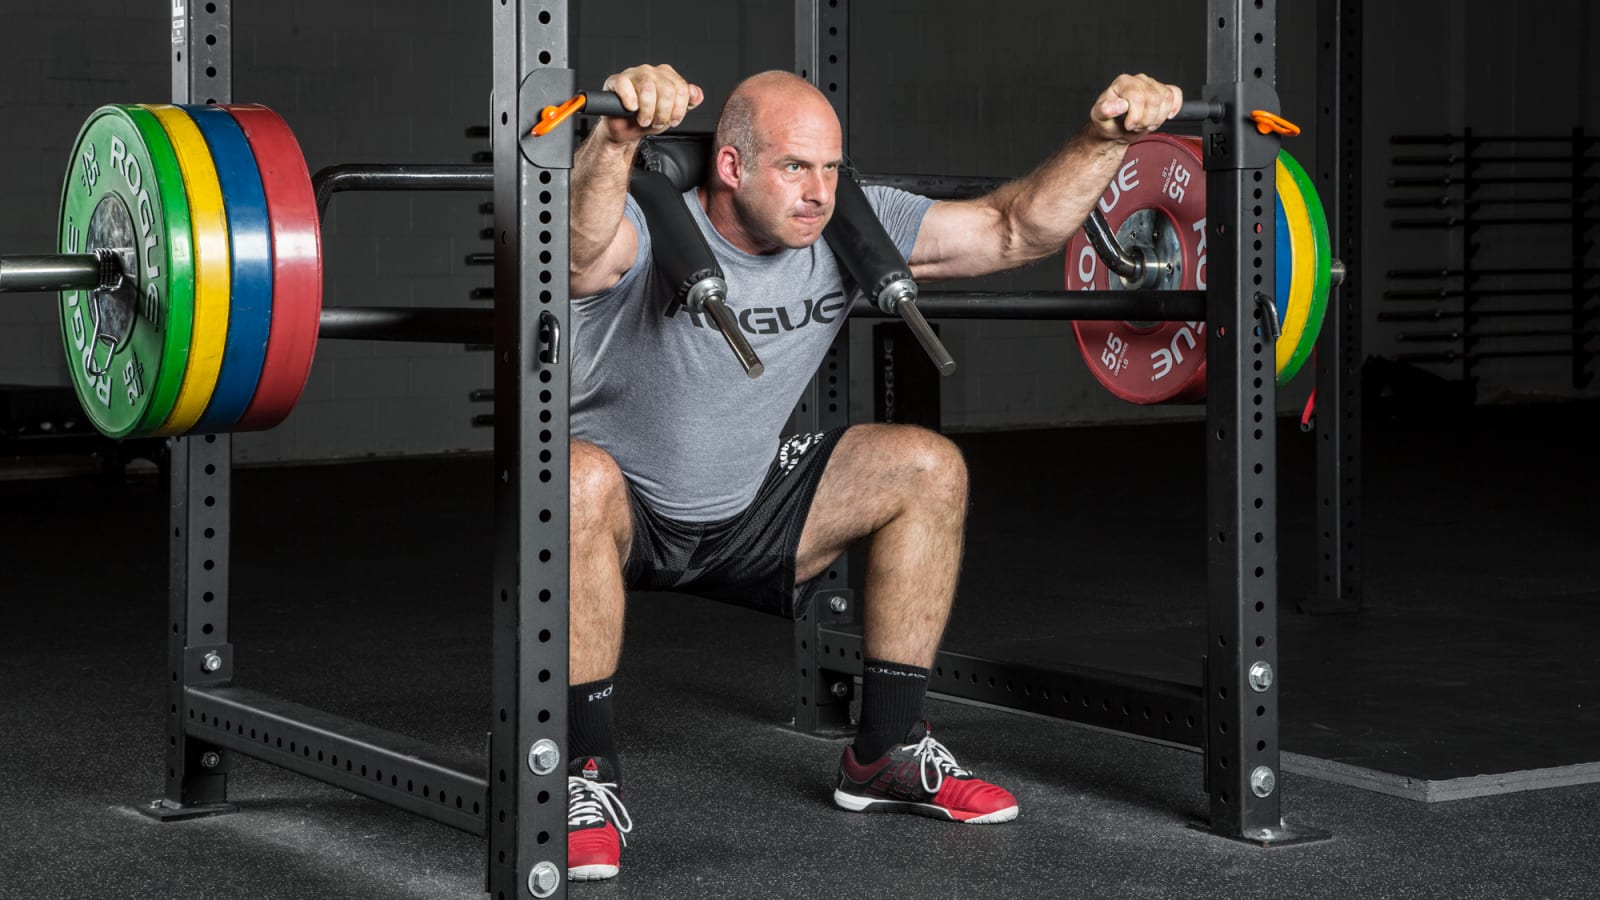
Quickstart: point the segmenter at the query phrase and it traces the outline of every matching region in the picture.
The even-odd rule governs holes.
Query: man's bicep
[[[1007,267],[1007,246],[1000,212],[980,198],[976,200],[938,202],[929,207],[924,217],[910,260],[913,276],[921,282],[982,275]]]
[[[569,295],[575,299],[592,296],[615,286],[636,263],[639,249],[639,238],[637,230],[628,217],[623,216],[611,243],[585,271],[571,271],[569,279]]]

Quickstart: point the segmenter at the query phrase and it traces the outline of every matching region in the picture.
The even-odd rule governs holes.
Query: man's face
[[[840,130],[830,108],[817,109],[806,103],[801,109],[788,111],[788,116],[766,115],[769,126],[762,134],[762,147],[753,160],[741,159],[741,180],[733,202],[746,234],[766,251],[782,248],[797,249],[815,244],[833,214],[839,164],[842,156]]]

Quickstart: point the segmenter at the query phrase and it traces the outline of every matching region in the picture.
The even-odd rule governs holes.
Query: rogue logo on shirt
[[[750,334],[760,335],[791,331],[813,324],[830,324],[837,320],[839,313],[847,307],[847,300],[842,292],[835,291],[823,295],[819,300],[807,299],[800,304],[772,307],[749,307],[736,310],[737,318],[741,329]],[[675,297],[666,308],[664,314],[668,318],[675,318],[681,310],[695,327],[708,327],[702,316],[687,310],[681,297]]]

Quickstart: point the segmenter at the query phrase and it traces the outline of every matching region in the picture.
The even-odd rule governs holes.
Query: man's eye
[[[786,165],[786,170],[792,173],[800,171],[801,166],[797,163],[791,163]]]

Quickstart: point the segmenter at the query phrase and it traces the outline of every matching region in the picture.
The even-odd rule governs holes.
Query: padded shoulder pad
[[[642,168],[663,174],[681,192],[700,185],[704,182],[708,169],[714,134],[694,132],[651,136],[643,141],[638,156]]]
[[[694,285],[709,277],[722,278],[722,273],[709,246],[683,201],[682,192],[659,172],[635,169],[630,178],[629,190],[643,213],[650,231],[652,256],[658,270],[680,298],[687,296]]]

